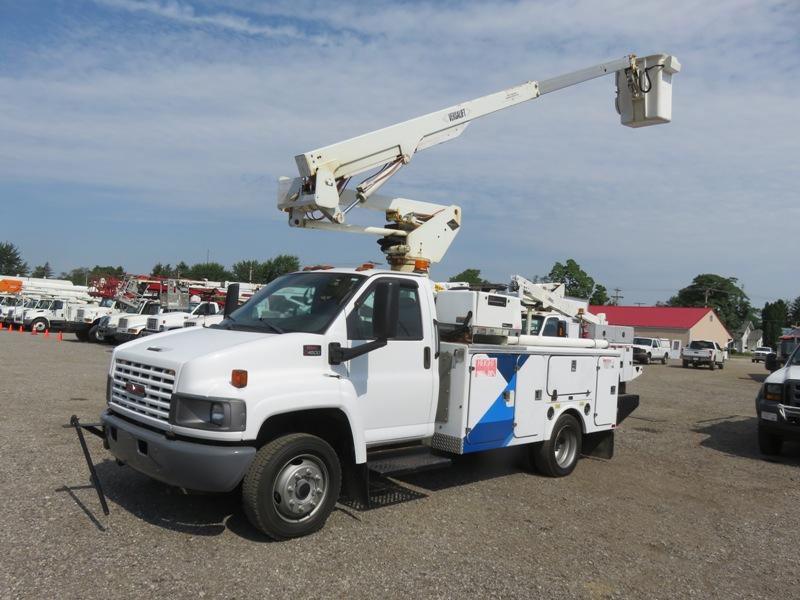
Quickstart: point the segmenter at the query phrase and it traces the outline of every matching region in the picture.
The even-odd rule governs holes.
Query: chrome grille
[[[156,317],[151,317],[147,319],[147,324],[146,328],[151,331],[158,331],[159,327],[158,318]]]
[[[120,331],[124,331],[127,330],[128,326],[128,318],[122,317],[124,318],[120,318],[118,322],[117,327]]]
[[[789,381],[786,383],[787,389],[787,400],[790,405],[796,406],[800,407],[800,381]]]
[[[114,364],[110,403],[157,420],[166,423],[169,417],[171,396],[174,389],[175,377],[175,372],[169,369],[121,359],[117,359]],[[144,395],[138,395],[127,389],[128,384],[136,384],[144,387]]]
[[[183,326],[186,327],[192,327],[197,325],[198,324],[194,321],[190,321],[188,320],[184,322]]]
[[[83,320],[85,312],[85,309],[81,308],[78,308],[76,312],[76,320],[81,321]]]

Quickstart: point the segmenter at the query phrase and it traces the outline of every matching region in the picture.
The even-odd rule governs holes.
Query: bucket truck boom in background
[[[342,493],[366,508],[371,504],[369,478],[446,466],[451,456],[518,445],[539,473],[557,478],[571,473],[582,453],[611,458],[615,428],[638,404],[638,396],[620,393],[627,380],[619,352],[602,335],[538,337],[530,329],[534,311],[566,316],[580,327],[603,327],[601,319],[570,303],[558,285],[537,286],[516,278],[516,289],[483,289],[435,284],[426,277],[430,263],[441,260],[459,230],[462,216],[459,207],[381,196],[375,192],[419,151],[459,136],[471,120],[607,73],[616,75],[618,109],[623,124],[637,127],[671,120],[671,76],[680,69],[677,60],[668,55],[631,56],[552,79],[528,83],[297,156],[300,177],[280,180],[278,204],[294,227],[377,234],[393,270],[379,270],[369,263],[357,268],[314,267],[274,279],[236,309],[235,294],[228,294],[221,324],[164,332],[118,346],[112,354],[101,430],[87,425],[86,430],[101,435],[118,462],[156,479],[187,490],[227,493],[240,487],[245,515],[255,527],[277,540],[307,535],[321,528]],[[368,228],[347,223],[347,214],[357,206],[383,211],[389,225]],[[345,189],[350,178],[373,168],[379,169],[352,190]],[[76,416],[72,422],[82,436]]]

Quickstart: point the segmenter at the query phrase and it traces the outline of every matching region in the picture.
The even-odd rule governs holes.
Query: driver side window
[[[399,292],[399,309],[397,335],[394,340],[423,340],[422,321],[418,288],[414,282],[402,282]],[[375,339],[373,327],[373,310],[375,294],[375,289],[373,285],[370,290],[357,301],[347,320],[348,340],[370,340]]]

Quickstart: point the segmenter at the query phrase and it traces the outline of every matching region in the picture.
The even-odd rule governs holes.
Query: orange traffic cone
[[[32,328],[31,333],[31,335],[38,335],[38,333],[36,329],[34,328]]]
[[[49,329],[45,329],[44,336],[45,337],[49,337],[50,333],[49,334]]]
[[[57,341],[63,341],[63,332],[59,331],[57,337]]]
[[[23,326],[21,325],[20,324],[18,331],[18,333],[22,333],[24,332],[23,330]]]

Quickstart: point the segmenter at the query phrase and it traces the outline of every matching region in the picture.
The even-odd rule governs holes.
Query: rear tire
[[[341,468],[339,459],[333,448],[321,438],[306,434],[290,434],[278,438],[262,447],[257,453],[243,482],[242,495],[244,511],[249,521],[258,529],[273,539],[280,540],[305,536],[315,532],[323,527],[339,496],[341,485]]]
[[[779,437],[766,431],[759,427],[758,432],[758,443],[760,452],[765,455],[778,455],[781,453],[783,440]]]
[[[711,360],[709,367],[710,365],[710,370],[712,370],[712,371],[716,369],[716,364],[713,359]]]
[[[537,471],[543,475],[551,477],[563,477],[568,475],[574,470],[581,452],[582,440],[582,433],[580,424],[576,418],[568,414],[563,414],[557,421],[548,440],[540,444],[532,446],[530,450],[532,461]]]
[[[682,363],[682,367],[684,368],[688,368],[689,366],[689,362],[685,360],[683,360]]]
[[[718,364],[718,368],[721,370],[724,369],[724,359],[722,362]]]
[[[662,361],[661,361],[663,365],[666,365],[668,360],[668,356],[669,355],[665,354],[662,359]]]

